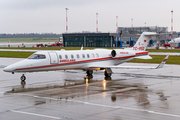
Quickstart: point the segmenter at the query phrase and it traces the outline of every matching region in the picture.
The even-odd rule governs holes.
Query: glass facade
[[[93,37],[86,37],[86,46],[89,47],[111,47],[111,37],[109,36],[95,37],[91,36]]]
[[[114,38],[115,38],[114,36],[110,36],[109,33],[93,33],[87,34],[81,33],[83,34],[78,33],[76,34],[63,34],[63,38],[64,46],[67,47],[81,47],[83,45],[85,47],[112,47],[112,44],[114,44]]]
[[[64,43],[65,47],[79,47],[83,45],[84,45],[84,38],[83,37],[79,37],[73,36],[75,37],[67,37],[63,38]]]

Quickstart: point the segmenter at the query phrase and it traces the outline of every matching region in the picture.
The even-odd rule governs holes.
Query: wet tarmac
[[[0,58],[0,120],[18,120],[22,119],[31,120],[51,120],[55,119],[68,120],[136,120],[180,120],[180,73],[179,75],[180,65],[166,65],[161,69],[150,69],[146,70],[138,69],[112,69],[113,73],[112,78],[105,78],[103,72],[104,71],[94,71],[93,76],[87,76],[85,71],[76,70],[30,73],[26,73],[27,78],[26,83],[21,83],[20,78],[21,74],[19,73],[12,74],[3,72],[3,67],[22,59],[6,58]],[[146,65],[155,66],[158,64],[144,64],[126,63],[123,65]]]

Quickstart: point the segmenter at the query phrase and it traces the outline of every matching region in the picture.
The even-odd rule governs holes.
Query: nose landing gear
[[[26,79],[25,75],[23,73],[21,77],[20,76],[21,81],[25,81]]]
[[[24,88],[26,84],[25,79],[26,81],[26,78],[24,74],[22,74],[21,78],[20,76],[22,88]]]

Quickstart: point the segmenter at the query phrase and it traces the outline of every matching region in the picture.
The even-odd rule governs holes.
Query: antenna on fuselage
[[[81,50],[83,50],[83,46],[82,44]]]

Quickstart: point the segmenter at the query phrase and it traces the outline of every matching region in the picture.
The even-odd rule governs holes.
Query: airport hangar
[[[85,47],[123,47],[127,47],[131,46],[132,47],[138,39],[141,33],[145,31],[148,32],[166,33],[168,29],[168,27],[161,27],[156,26],[152,27],[118,27],[118,33],[79,33],[66,33],[62,34],[64,47],[81,47],[82,45]],[[160,39],[160,44],[164,44],[167,40],[170,40],[170,36],[168,35],[164,35],[160,36],[152,37],[149,43],[149,46],[153,46],[157,39],[159,41]]]

